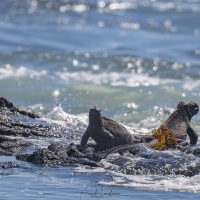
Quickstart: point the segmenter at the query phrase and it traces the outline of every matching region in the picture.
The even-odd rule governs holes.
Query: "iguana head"
[[[188,103],[184,102],[179,102],[178,106],[177,104],[177,109],[181,109],[182,110],[183,108],[186,113],[189,119],[190,120],[193,116],[197,114],[199,110],[199,106],[194,102],[192,101]]]
[[[89,125],[93,127],[102,126],[101,110],[98,106],[94,106],[96,107],[90,109],[89,114]]]
[[[98,106],[94,106],[94,108],[91,108],[89,112],[89,117],[100,117],[101,115],[101,110]]]

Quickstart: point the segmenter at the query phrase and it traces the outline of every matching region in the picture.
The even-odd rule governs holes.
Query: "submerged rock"
[[[4,169],[14,168],[18,168],[20,166],[16,163],[18,162],[12,161],[9,161],[5,162],[0,162],[1,167]]]
[[[94,162],[95,159],[88,158],[88,155],[82,153],[78,150],[77,146],[73,144],[68,145],[54,144],[50,144],[47,149],[40,149],[36,151],[31,154],[26,154],[18,155],[16,158],[19,160],[27,161],[38,165],[46,165],[50,166],[61,165],[71,165],[78,164],[87,165],[93,167],[99,167],[102,165],[95,161]]]
[[[0,155],[16,155],[22,152],[24,148],[31,146],[31,143],[23,141],[22,141],[15,139],[5,136],[0,136]]]
[[[104,168],[114,171],[121,172],[125,174],[140,175],[149,174],[164,175],[177,175],[192,176],[196,175],[200,173],[200,159],[194,155],[185,153],[177,150],[169,151],[163,151],[151,150],[144,147],[141,151],[137,152],[137,156],[134,155],[128,152],[126,152],[119,154],[117,153],[111,154],[103,161],[104,165]]]

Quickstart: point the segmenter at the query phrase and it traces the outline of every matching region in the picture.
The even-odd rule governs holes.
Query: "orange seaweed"
[[[151,131],[151,135],[153,135],[158,141],[155,147],[156,150],[165,150],[169,148],[174,148],[176,147],[178,143],[174,133],[173,131],[169,130],[167,126],[163,125],[162,125],[157,129],[152,129]]]

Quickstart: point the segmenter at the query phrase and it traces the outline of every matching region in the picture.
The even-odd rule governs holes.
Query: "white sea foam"
[[[103,185],[112,186],[129,187],[141,189],[155,190],[168,191],[175,191],[175,190],[183,192],[200,192],[200,175],[196,175],[192,177],[178,176],[172,175],[168,176],[152,175],[130,175],[113,171],[102,169],[104,168],[89,168],[82,166],[78,166],[75,170],[80,173],[104,173],[108,174],[112,176],[112,179],[107,180],[104,178],[105,179],[98,182],[98,183]],[[105,166],[106,160],[105,162],[103,161]]]
[[[108,72],[110,73],[104,72],[94,73],[89,71],[69,72],[58,71],[56,72],[51,73],[51,75],[45,70],[35,70],[22,66],[18,67],[14,67],[8,64],[3,68],[0,68],[0,79],[3,79],[15,77],[27,77],[31,78],[44,77],[48,75],[48,77],[52,76],[52,78],[57,78],[64,81],[70,83],[77,82],[91,82],[95,84],[109,84],[113,86],[124,86],[128,87],[149,86],[156,86],[164,84],[173,83],[177,81],[170,79],[161,79],[157,77],[152,77],[147,74],[140,74],[134,73],[120,72],[122,73],[116,72]],[[57,89],[51,93],[54,97],[59,95],[59,91]]]
[[[65,129],[64,133],[65,132],[63,136],[67,133],[69,135],[70,133],[73,137],[74,134],[80,137],[85,131],[87,127],[88,121],[88,115],[84,114],[75,115],[64,112],[62,108],[58,106],[56,107],[54,107],[53,110],[46,114],[41,120],[45,121],[48,123],[52,123],[57,124],[63,127]],[[68,143],[74,142],[79,143],[80,141],[78,140],[77,142],[76,137],[75,137],[73,141],[68,141]]]
[[[151,129],[153,127],[157,127],[161,125],[159,124],[163,123],[158,119],[152,116],[151,117],[147,117],[147,118],[141,120],[139,123],[135,124],[134,123],[135,127],[138,127],[136,128],[141,129],[145,127],[146,128]]]
[[[82,81],[83,82],[92,82],[96,84],[109,84],[113,86],[125,86],[130,87],[147,86],[156,86],[161,84],[165,84],[174,82],[174,80],[166,79],[162,79],[162,80],[156,77],[151,77],[146,74],[142,74],[128,73],[123,72],[119,73],[120,72],[115,72],[105,73],[107,72],[99,73],[86,72],[80,71],[82,72],[56,72],[55,75],[59,77],[59,78],[68,82]]]
[[[147,175],[128,175],[120,173],[111,172],[113,176],[113,180],[111,181],[100,181],[99,184],[108,185],[112,185],[126,187],[140,188],[145,189],[154,190],[171,191],[175,191],[175,190],[183,192],[200,192],[200,175],[192,176],[194,177],[174,176],[167,176]]]
[[[43,76],[47,74],[47,71],[46,70],[36,71],[38,70],[33,70],[23,66],[18,67],[14,67],[8,64],[3,68],[0,68],[0,79],[10,78],[15,77],[22,77],[27,76],[31,78],[37,77],[39,76]]]
[[[196,81],[192,80],[187,80],[189,81],[184,81],[183,88],[188,90],[191,91],[197,88],[198,90],[200,86],[200,80],[194,80]]]
[[[46,114],[45,117],[46,121],[48,119],[56,121],[58,123],[59,121],[69,125],[78,126],[83,125],[81,126],[86,126],[87,122],[88,124],[88,118],[87,120],[88,116],[85,114],[75,115],[67,113],[61,108],[63,107],[57,106],[53,108],[53,110]]]

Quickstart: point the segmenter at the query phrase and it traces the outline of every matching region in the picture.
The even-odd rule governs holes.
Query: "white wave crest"
[[[3,79],[17,77],[27,77],[32,78],[49,76],[53,78],[59,79],[69,83],[80,82],[91,82],[95,84],[108,84],[112,86],[124,86],[128,87],[149,86],[155,86],[163,84],[173,83],[177,81],[170,79],[161,79],[158,77],[152,77],[147,74],[142,74],[123,72],[103,72],[95,73],[90,71],[68,72],[59,71],[53,72],[50,74],[45,70],[34,70],[23,66],[17,67],[12,66],[8,64],[4,67],[0,69],[0,79]]]
[[[79,115],[75,115],[67,113],[61,108],[63,107],[57,106],[55,107],[54,107],[52,111],[51,111],[45,115],[45,118],[54,120],[59,121],[65,121],[67,123],[75,123],[75,124],[79,123],[86,124],[87,122],[86,117],[87,119],[87,116],[83,114]]]
[[[67,113],[59,106],[57,106],[53,108],[53,110],[48,113],[44,116],[42,120],[44,120],[50,123],[52,122],[57,124],[62,125],[62,126],[67,128],[69,132],[75,132],[73,131],[83,132],[85,131],[88,123],[88,116],[85,114],[74,115],[72,114]]]
[[[30,69],[26,67],[22,66],[18,67],[14,67],[9,64],[7,64],[4,68],[0,68],[0,79],[10,78],[15,77],[22,77],[27,76],[31,78],[43,76],[47,74],[47,71],[45,70],[38,71]]]
[[[187,80],[189,81],[185,81],[184,85],[183,83],[183,88],[188,90],[191,91],[197,88],[199,89],[200,85],[200,80],[194,80],[196,81],[192,80]]]
[[[96,84],[109,84],[113,86],[125,86],[129,87],[148,86],[156,86],[161,84],[165,84],[169,83],[174,82],[174,80],[166,79],[162,80],[159,78],[155,77],[151,77],[146,74],[125,73],[113,72],[108,73],[104,72],[102,73],[82,72],[56,72],[55,74],[61,79],[66,81],[69,82],[79,81],[86,82],[92,82]]]
[[[190,177],[178,176],[170,176],[142,175],[129,175],[112,172],[113,180],[111,181],[100,181],[99,184],[110,186],[113,185],[111,186],[129,187],[152,190],[173,191],[178,190],[176,191],[185,192],[193,192],[195,193],[200,191],[200,175],[198,175],[188,178]]]

